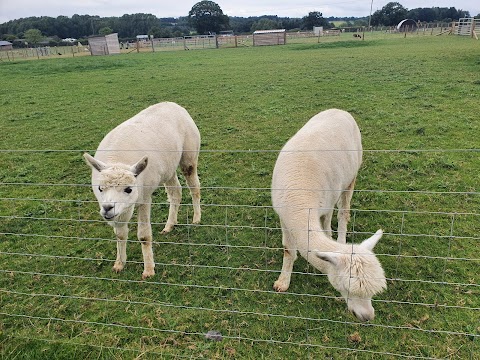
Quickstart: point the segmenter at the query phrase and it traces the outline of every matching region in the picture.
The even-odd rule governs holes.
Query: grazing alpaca
[[[151,106],[118,126],[107,134],[99,145],[94,158],[85,152],[84,158],[92,170],[92,188],[100,206],[100,214],[114,229],[117,239],[117,257],[112,270],[119,272],[124,268],[126,261],[126,245],[128,234],[128,223],[133,215],[135,204],[138,208],[138,238],[141,242],[144,261],[143,279],[155,275],[152,245],[151,210],[152,194],[160,186],[164,184],[170,205],[168,219],[162,233],[170,232],[177,222],[177,215],[182,195],[182,190],[176,172],[179,165],[191,192],[194,210],[193,223],[199,223],[201,218],[200,199],[200,185],[197,173],[197,168],[200,145],[200,134],[193,120],[185,109],[175,103],[165,102]]]
[[[350,217],[350,203],[357,173],[362,162],[362,149],[360,132],[354,119],[349,113],[336,109],[330,109],[318,114],[311,119],[288,141],[279,154],[273,173],[272,186],[272,204],[280,218],[282,229],[284,252],[282,271],[274,286],[276,291],[286,291],[289,286],[294,262],[297,257],[297,251],[313,266],[326,274],[333,287],[340,292],[345,299],[348,307],[360,320],[366,321],[374,319],[374,309],[371,303],[371,298],[386,288],[385,275],[380,263],[372,251],[382,234],[381,230],[360,244],[346,245],[347,224]],[[335,204],[338,208],[338,242],[332,239],[331,221]]]

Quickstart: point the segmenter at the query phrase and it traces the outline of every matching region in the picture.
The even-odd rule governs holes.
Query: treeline
[[[322,13],[314,12],[310,12],[307,16],[300,18],[279,17],[275,15],[266,15],[258,17],[250,17],[246,18],[242,17],[229,17],[230,28],[234,33],[239,34],[251,33],[257,30],[282,29],[290,30],[312,30],[313,26],[322,26],[326,28],[334,27],[331,23],[325,19],[321,18]]]
[[[392,26],[396,25],[401,21],[405,19],[410,19],[424,23],[439,22],[451,22],[466,17],[470,17],[469,11],[458,10],[454,7],[446,8],[435,7],[429,8],[417,8],[409,10],[397,2],[390,2],[381,9],[376,11],[372,14],[371,21],[371,26],[377,26],[381,25],[386,26]]]
[[[79,39],[99,34],[101,29],[109,28],[118,34],[120,38],[133,38],[140,34],[151,34],[157,37],[173,37],[191,34],[195,29],[189,25],[188,17],[170,18],[158,18],[154,15],[140,13],[118,17],[104,17],[85,15],[74,15],[70,18],[66,16],[50,17],[31,17],[14,20],[0,24],[0,36],[21,37],[28,29],[39,29],[43,35],[48,37],[71,38]],[[291,18],[265,15],[265,16],[242,18],[244,17],[229,17],[229,28],[235,33],[242,34],[261,29],[267,29],[280,28],[288,30],[296,29],[300,30],[309,25],[305,18]],[[325,20],[324,27],[332,26]]]
[[[158,18],[154,15],[141,13],[137,14],[125,15],[119,17],[103,17],[87,15],[73,15],[71,18],[66,16],[59,16],[55,18],[46,16],[38,17],[31,17],[14,20],[4,23],[0,25],[0,33],[3,37],[18,38],[23,38],[23,34],[30,29],[38,29],[45,37],[70,38],[81,39],[100,34],[100,30],[108,28],[118,33],[120,38],[133,38],[137,35],[163,31],[167,36],[182,36],[189,33],[191,30],[186,17],[176,18]]]
[[[67,38],[84,39],[94,35],[103,34],[105,30],[118,33],[119,38],[123,40],[135,39],[136,35],[148,34],[157,38],[162,37],[179,37],[192,34],[196,31],[189,23],[188,17],[170,18],[159,18],[151,14],[138,13],[119,17],[104,17],[85,15],[74,15],[70,18],[66,16],[50,17],[31,17],[14,20],[0,24],[0,37],[4,40],[12,41],[23,38],[26,31],[37,28],[44,36],[57,41]],[[256,30],[281,28],[288,30],[313,28],[312,24],[322,26],[326,28],[334,26],[321,17],[321,13],[314,12],[302,18],[279,17],[275,15],[243,18],[244,17],[229,17],[229,29],[236,34],[250,33]]]
[[[431,8],[418,8],[407,11],[407,17],[421,22],[426,22],[428,23],[438,21],[445,22],[449,22],[457,20],[461,18],[468,17],[470,16],[469,12],[452,7],[448,8],[433,7]]]

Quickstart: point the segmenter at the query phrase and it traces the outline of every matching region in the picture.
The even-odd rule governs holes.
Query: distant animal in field
[[[354,33],[356,34],[353,34],[353,37],[358,38],[362,38],[362,35],[358,34]]]
[[[332,286],[339,291],[346,301],[348,309],[360,320],[365,321],[374,319],[374,309],[371,301],[372,297],[386,288],[386,282],[384,270],[372,250],[384,233],[380,229],[371,237],[358,244],[346,244],[347,224],[350,218],[350,204],[356,179],[362,160],[362,148],[360,131],[353,117],[347,112],[336,109],[330,109],[315,115],[287,142],[279,154],[274,168],[272,182],[272,204],[280,219],[284,252],[281,273],[273,288],[278,291],[285,291],[289,288],[294,261],[297,257],[297,251],[313,266],[327,275]],[[338,241],[333,241],[331,222],[335,205],[338,207]]]
[[[164,102],[149,107],[121,124],[108,133],[100,143],[94,157],[85,152],[84,158],[92,170],[92,187],[99,204],[101,216],[113,227],[117,240],[117,257],[113,267],[114,271],[119,272],[124,268],[127,259],[126,248],[128,233],[128,224],[133,214],[135,205],[138,209],[138,238],[141,242],[144,264],[143,279],[153,276],[155,266],[152,245],[151,212],[152,194],[160,186],[164,185],[169,200],[169,215],[162,233],[170,232],[177,222],[177,216],[182,196],[182,189],[177,176],[177,168],[180,167],[191,193],[194,211],[192,223],[199,223],[201,219],[200,196],[200,184],[197,172],[198,159],[200,147],[200,133],[194,121],[183,107],[171,102]]]

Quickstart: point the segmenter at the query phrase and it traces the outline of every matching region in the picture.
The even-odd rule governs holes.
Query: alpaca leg
[[[348,186],[346,190],[342,192],[339,199],[337,203],[338,212],[337,216],[338,222],[338,234],[337,241],[341,243],[346,243],[347,225],[350,219],[350,205],[355,183],[355,178],[349,186]]]
[[[155,273],[154,269],[155,265],[153,256],[152,241],[152,234],[150,217],[151,211],[151,200],[147,203],[141,204],[138,207],[138,229],[137,233],[139,241],[141,242],[143,258],[144,262],[144,270],[142,275],[142,279],[145,279],[154,275]]]
[[[293,243],[291,237],[289,233],[282,224],[282,240],[284,248],[283,263],[281,273],[278,279],[273,286],[274,290],[281,292],[286,291],[289,287],[292,272],[294,263],[297,257],[297,250],[293,247]]]
[[[134,206],[131,206],[129,210],[116,221],[113,225],[117,240],[117,257],[113,267],[114,272],[120,272],[124,268],[127,259],[126,250],[128,234],[128,223],[132,216],[134,211]]]
[[[197,171],[197,159],[193,159],[196,161],[188,161],[188,156],[183,156],[187,159],[182,158],[181,166],[182,172],[184,175],[192,197],[193,209],[194,207],[193,223],[196,224],[200,223],[201,218],[200,197],[200,184]]]
[[[128,234],[128,227],[127,223],[124,223],[119,226],[115,226],[114,229],[116,235],[117,241],[117,257],[113,267],[113,269],[116,273],[122,271],[126,263],[127,257],[126,253],[126,249]]]
[[[170,180],[165,183],[165,188],[167,195],[169,203],[169,213],[167,221],[165,226],[161,233],[163,234],[170,232],[173,228],[176,223],[177,225],[177,216],[181,201],[182,195],[182,190],[176,173]]]

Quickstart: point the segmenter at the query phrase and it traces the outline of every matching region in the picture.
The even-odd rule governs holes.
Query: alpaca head
[[[139,160],[136,164],[132,165],[117,164],[110,166],[105,163],[91,156],[85,152],[84,157],[88,165],[92,168],[94,181],[92,184],[93,191],[99,203],[101,216],[108,221],[114,221],[119,219],[124,214],[130,213],[139,196],[139,187],[137,184],[137,176],[146,168],[148,161],[146,156]]]
[[[384,271],[380,263],[372,251],[374,247],[383,234],[382,230],[378,230],[373,236],[363,241],[361,244],[348,246],[349,250],[348,253],[330,252],[317,252],[316,255],[322,260],[326,261],[329,265],[327,274],[330,282],[334,288],[340,292],[345,299],[349,310],[361,321],[368,321],[374,319],[374,310],[371,299],[375,295],[386,289],[386,281]]]

